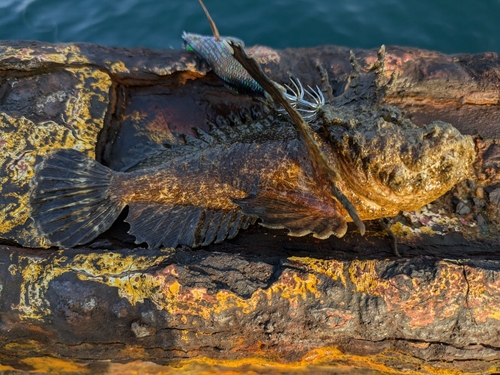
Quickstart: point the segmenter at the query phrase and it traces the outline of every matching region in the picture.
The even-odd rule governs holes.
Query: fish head
[[[223,37],[217,38],[213,36],[205,36],[197,34],[192,34],[184,33],[183,37],[185,44],[187,50],[193,51],[205,61],[210,66],[212,70],[220,79],[225,86],[241,94],[248,94],[252,96],[263,96],[263,90],[260,86],[249,74],[233,56],[233,49],[230,44],[230,41],[237,45],[245,46],[242,40],[232,37]]]
[[[209,36],[185,32],[181,35],[184,42],[184,48],[188,51],[193,51],[208,62],[212,61],[211,55],[212,55],[218,51],[226,51],[232,54],[232,48],[229,44],[229,41],[239,44],[244,48],[244,42],[240,39],[233,37],[220,37],[219,39],[213,36]]]
[[[395,215],[401,210],[405,211],[418,209],[436,199],[468,176],[471,172],[476,153],[472,137],[461,133],[449,123],[436,121],[424,126],[418,126],[405,118],[397,108],[390,106],[377,106],[368,108],[324,108],[323,119],[329,119],[330,143],[335,156],[335,162],[342,179],[342,184],[349,195],[358,197],[361,205],[360,215],[365,218],[372,218]],[[378,206],[387,215],[374,214]]]

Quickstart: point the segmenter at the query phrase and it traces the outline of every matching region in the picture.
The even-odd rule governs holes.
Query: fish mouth
[[[406,211],[418,209],[436,199],[468,176],[475,158],[475,147],[471,136],[463,135],[451,125],[440,121],[436,121],[424,127],[403,129],[393,124],[386,124],[373,133],[344,137],[336,156],[346,195],[351,196],[363,219],[372,219],[380,217],[396,215],[399,211]]]
[[[197,52],[197,47],[199,48],[198,44],[202,36],[198,34],[188,33],[184,31],[182,34],[183,44],[184,49],[188,51]]]
[[[187,51],[195,52],[194,48],[191,46],[190,42],[191,34],[189,34],[184,31],[182,34],[183,44],[183,48]]]

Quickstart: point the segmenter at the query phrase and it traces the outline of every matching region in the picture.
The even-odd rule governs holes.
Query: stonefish
[[[272,102],[264,116],[247,116],[238,124],[220,127],[214,125],[209,133],[198,129],[198,137],[178,135],[177,140],[125,172],[116,172],[75,150],[57,150],[47,156],[36,168],[31,190],[31,217],[39,233],[46,238],[47,244],[60,247],[71,247],[88,243],[111,226],[127,204],[130,210],[126,219],[137,243],[146,242],[149,247],[174,247],[180,244],[197,247],[236,236],[239,230],[258,220],[262,226],[273,228],[286,228],[290,236],[303,236],[309,234],[321,239],[345,234],[352,215],[333,193],[327,180],[319,178],[306,143],[288,116],[275,111]],[[336,188],[354,208],[362,221],[394,216],[400,211],[418,209],[442,195],[467,176],[476,155],[472,137],[463,135],[451,125],[440,121],[417,127],[396,108],[381,104],[388,81],[384,74],[385,54],[381,51],[378,61],[370,68],[362,69],[352,56],[353,71],[343,93],[337,96],[328,95],[326,103],[313,107],[315,116],[310,118],[311,135],[323,159],[337,175]],[[331,90],[326,79],[323,90]]]

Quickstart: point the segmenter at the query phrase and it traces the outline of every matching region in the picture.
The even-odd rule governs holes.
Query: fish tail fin
[[[48,246],[71,247],[88,243],[110,227],[119,215],[125,205],[118,197],[111,193],[112,180],[115,172],[87,156],[82,152],[70,149],[62,149],[48,155],[35,167],[35,175],[31,182],[30,202],[31,210],[31,217],[38,233],[46,239]]]

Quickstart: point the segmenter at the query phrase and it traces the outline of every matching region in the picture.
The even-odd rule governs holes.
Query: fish
[[[320,239],[344,236],[354,215],[331,189],[331,182],[318,175],[309,147],[290,118],[269,105],[260,116],[247,117],[232,125],[212,125],[210,131],[197,130],[197,136],[177,134],[172,142],[125,171],[114,171],[79,151],[71,149],[56,150],[49,154],[36,166],[30,189],[30,216],[37,231],[48,245],[62,248],[88,244],[112,225],[124,208],[128,206],[127,221],[137,244],[146,243],[149,248],[185,246],[196,247],[231,239],[257,221],[266,228],[287,230],[290,236],[311,235]],[[463,135],[449,123],[435,121],[424,126],[417,126],[396,107],[381,104],[389,83],[384,74],[385,53],[381,51],[378,61],[369,68],[361,68],[352,55],[353,71],[343,93],[330,99],[317,110],[317,115],[310,123],[310,136],[327,166],[336,173],[335,186],[353,207],[361,221],[395,216],[401,211],[416,210],[436,199],[468,176],[475,158],[475,146],[471,136]]]
[[[186,50],[195,52],[199,56],[209,65],[225,86],[237,92],[257,97],[261,97],[265,95],[265,91],[247,71],[232,55],[233,52],[230,43],[232,41],[244,47],[244,42],[240,39],[233,37],[221,37],[217,27],[202,0],[198,0],[206,16],[212,30],[213,36],[207,36],[196,34],[183,32],[182,37],[184,41],[184,46]]]
[[[231,43],[235,43],[244,48],[244,42],[238,38],[232,37],[220,37],[217,32],[215,36],[208,36],[197,34],[184,32],[182,36],[186,50],[194,52],[211,67],[212,70],[226,87],[237,93],[259,98],[265,98],[272,102],[270,98],[262,87],[234,57],[234,53]],[[309,86],[305,90],[299,79],[295,79],[291,76],[290,83],[283,85],[273,81],[273,84],[282,92],[289,104],[299,112],[305,120],[313,120],[316,116],[318,111],[325,103],[325,99],[319,87],[314,88]],[[282,107],[280,112],[285,113]]]
[[[216,37],[184,32],[182,35],[186,51],[193,51],[206,61],[225,86],[233,90],[238,93],[258,97],[263,97],[265,93],[262,87],[249,74],[245,68],[234,59],[229,42],[231,40],[244,46],[244,42],[238,38],[232,37]]]

